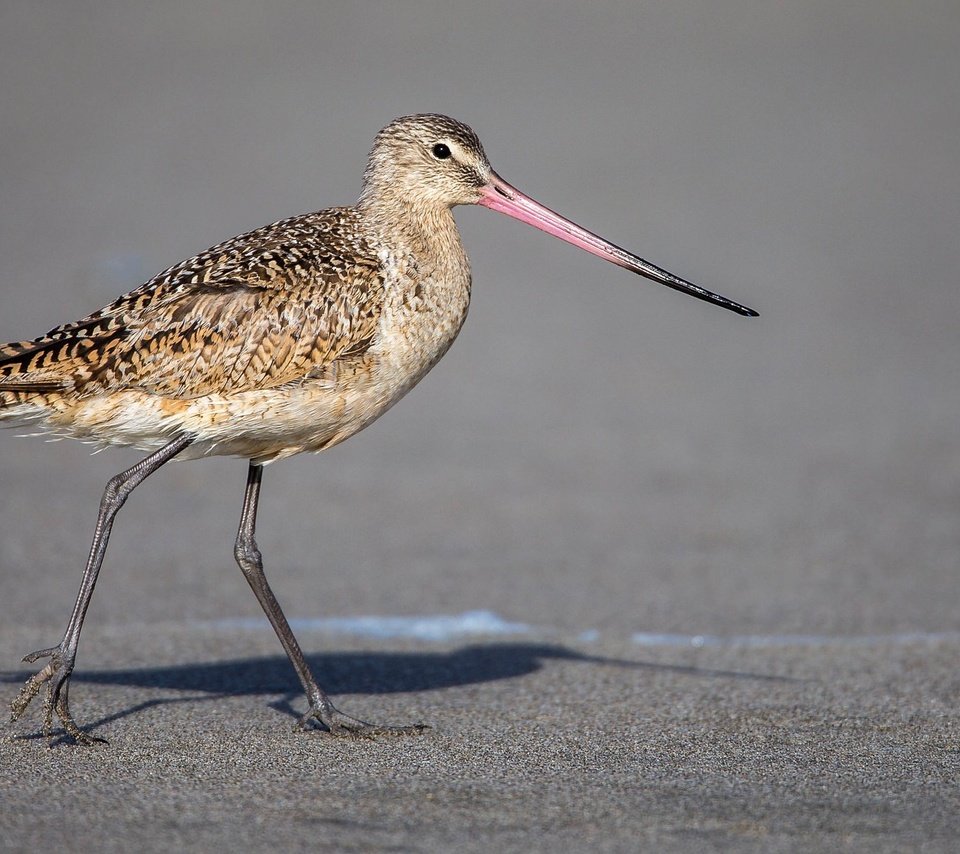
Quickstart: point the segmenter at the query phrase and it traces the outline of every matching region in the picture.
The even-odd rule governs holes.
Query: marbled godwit
[[[77,727],[68,706],[68,690],[83,623],[116,514],[134,488],[169,460],[228,454],[249,460],[248,478],[235,550],[236,560],[276,632],[303,685],[309,706],[299,725],[315,722],[330,732],[365,735],[417,731],[423,727],[378,727],[339,713],[316,681],[265,576],[254,534],[263,465],[294,454],[329,448],[364,428],[413,387],[450,347],[467,314],[471,281],[469,266],[451,210],[457,204],[479,204],[507,214],[652,280],[749,317],[757,312],[678,278],[583,229],[520,193],[493,171],[473,130],[441,114],[398,118],[376,135],[358,204],[287,219],[234,238],[174,266],[89,317],[59,327],[34,340],[0,346],[0,423],[37,425],[42,431],[105,445],[128,445],[151,453],[139,463],[108,481],[76,602],[60,644],[28,654],[23,661],[50,660],[28,680],[12,704],[12,720],[18,719],[41,689],[46,688],[45,733],[51,733],[54,712],[69,735],[82,744],[99,740]]]

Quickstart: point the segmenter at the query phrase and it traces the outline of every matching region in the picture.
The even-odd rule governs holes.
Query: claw
[[[418,735],[432,727],[422,723],[406,726],[388,726],[371,724],[352,717],[340,712],[328,702],[314,703],[299,720],[294,729],[307,731],[313,722],[317,722],[325,728],[330,735],[340,737],[361,738],[374,739],[379,736]]]
[[[49,737],[53,735],[53,715],[56,714],[66,733],[79,744],[90,745],[97,743],[106,743],[105,739],[90,735],[82,731],[75,722],[69,710],[68,699],[69,680],[72,672],[72,662],[66,659],[60,646],[33,652],[24,657],[23,662],[32,663],[47,656],[51,660],[37,673],[29,678],[11,704],[11,722],[18,720],[45,685],[46,695],[44,703],[44,718],[43,735]]]
[[[32,652],[23,657],[22,661],[25,663],[34,663],[39,659],[45,657],[51,657],[60,652],[59,646],[57,647],[49,648]]]

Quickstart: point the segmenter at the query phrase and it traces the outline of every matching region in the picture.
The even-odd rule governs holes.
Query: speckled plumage
[[[413,207],[377,190],[384,180],[395,182],[392,161],[387,175],[369,168],[363,198],[357,207],[334,208],[281,221],[231,239],[174,266],[85,319],[58,327],[39,339],[0,346],[0,422],[35,423],[40,429],[82,440],[154,450],[184,431],[197,439],[180,458],[208,454],[240,455],[264,462],[300,452],[320,450],[351,435],[377,417],[423,376],[449,346],[465,318],[470,288],[469,268],[448,205]],[[463,136],[466,130],[449,120],[450,129]]]

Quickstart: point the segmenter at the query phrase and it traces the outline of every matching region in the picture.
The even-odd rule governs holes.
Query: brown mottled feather
[[[362,238],[352,209],[334,209],[284,220],[229,240],[172,267],[88,318],[58,327],[39,339],[0,346],[0,396],[22,402],[26,397],[68,389],[77,397],[133,389],[177,399],[271,388],[303,380],[345,354],[359,354],[374,336],[383,300],[383,277],[376,254]]]

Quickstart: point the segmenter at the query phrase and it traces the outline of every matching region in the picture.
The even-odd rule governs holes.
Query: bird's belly
[[[219,444],[211,453],[243,456],[266,462],[306,451],[319,451],[343,441],[366,427],[389,409],[423,378],[452,345],[465,319],[469,293],[442,313],[422,312],[415,322],[398,322],[397,317],[384,323],[376,340],[364,355],[339,359],[321,376],[297,387],[258,393],[254,405],[260,418],[264,407],[269,413],[269,427],[261,420],[254,422],[244,436],[235,436]],[[244,403],[238,400],[227,404],[235,414],[236,423],[247,420],[243,413]]]
[[[383,329],[366,354],[337,359],[316,377],[284,386],[184,399],[165,397],[133,388],[77,400],[64,400],[38,417],[25,413],[23,419],[39,423],[40,430],[101,445],[123,445],[151,451],[166,445],[174,436],[189,433],[197,438],[178,458],[184,459],[215,455],[237,456],[265,463],[306,451],[320,451],[353,436],[389,409],[429,371],[450,347],[466,315],[466,306],[457,316],[419,325],[394,323]]]

